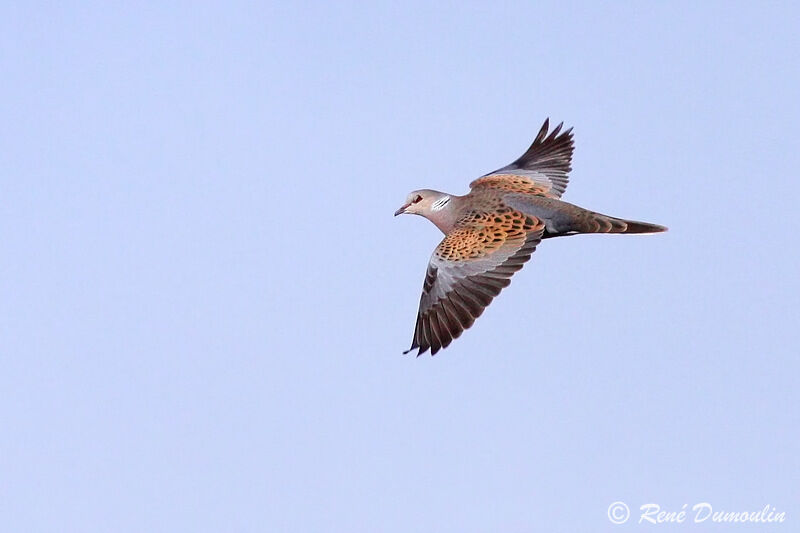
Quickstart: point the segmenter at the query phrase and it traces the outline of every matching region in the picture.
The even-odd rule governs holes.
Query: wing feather
[[[549,119],[547,119],[528,150],[513,163],[475,180],[470,184],[470,188],[492,188],[506,191],[539,195],[560,199],[568,184],[574,145],[572,127],[561,133],[563,122],[548,134]]]
[[[501,291],[511,283],[510,279],[531,256],[542,237],[544,226],[538,219],[508,208],[490,213],[469,213],[445,238],[433,253],[427,269],[411,348],[406,353],[418,348],[418,355],[430,350],[432,355],[449,345],[474,323],[484,310]]]

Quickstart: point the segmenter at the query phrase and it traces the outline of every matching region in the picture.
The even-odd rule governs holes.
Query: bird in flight
[[[446,235],[434,251],[428,264],[411,347],[403,353],[418,349],[417,356],[430,350],[433,356],[469,328],[502,289],[508,286],[512,275],[523,267],[542,239],[586,233],[654,233],[666,231],[664,226],[603,215],[560,200],[567,186],[574,144],[571,128],[561,133],[563,122],[550,132],[547,118],[528,150],[513,163],[474,180],[467,195],[458,196],[427,189],[413,191],[395,214],[416,214],[427,218]]]

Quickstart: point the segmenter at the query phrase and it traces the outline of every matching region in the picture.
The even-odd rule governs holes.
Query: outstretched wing
[[[469,328],[502,289],[509,285],[511,276],[529,259],[541,239],[544,228],[543,223],[534,217],[504,207],[494,212],[472,212],[466,215],[436,248],[429,262],[423,288],[412,345],[405,353],[418,349],[418,356],[430,349],[432,355],[447,346],[465,330]]]
[[[572,127],[560,134],[563,123],[559,124],[548,136],[549,120],[547,118],[532,144],[524,154],[513,163],[475,180],[470,184],[471,188],[484,187],[516,192],[541,195],[559,199],[567,187],[574,145]]]

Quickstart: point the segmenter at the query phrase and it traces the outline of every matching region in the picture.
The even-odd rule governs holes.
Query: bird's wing
[[[542,237],[544,226],[541,220],[506,207],[490,212],[471,212],[464,216],[452,231],[448,233],[433,253],[428,266],[423,288],[412,345],[405,353],[419,348],[417,356],[430,349],[432,355],[447,346],[465,330],[469,328],[502,289],[509,285],[511,276],[529,259]]]
[[[481,187],[560,198],[567,186],[574,146],[572,127],[560,134],[563,123],[559,124],[553,131],[548,134],[549,119],[547,119],[531,145],[525,153],[511,164],[474,180],[470,185],[471,189]]]

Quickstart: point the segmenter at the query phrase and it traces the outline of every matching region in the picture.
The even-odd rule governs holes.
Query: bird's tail
[[[588,212],[586,216],[581,221],[577,229],[579,233],[621,233],[640,234],[655,233],[667,231],[666,227],[655,224],[612,217],[598,213]]]

